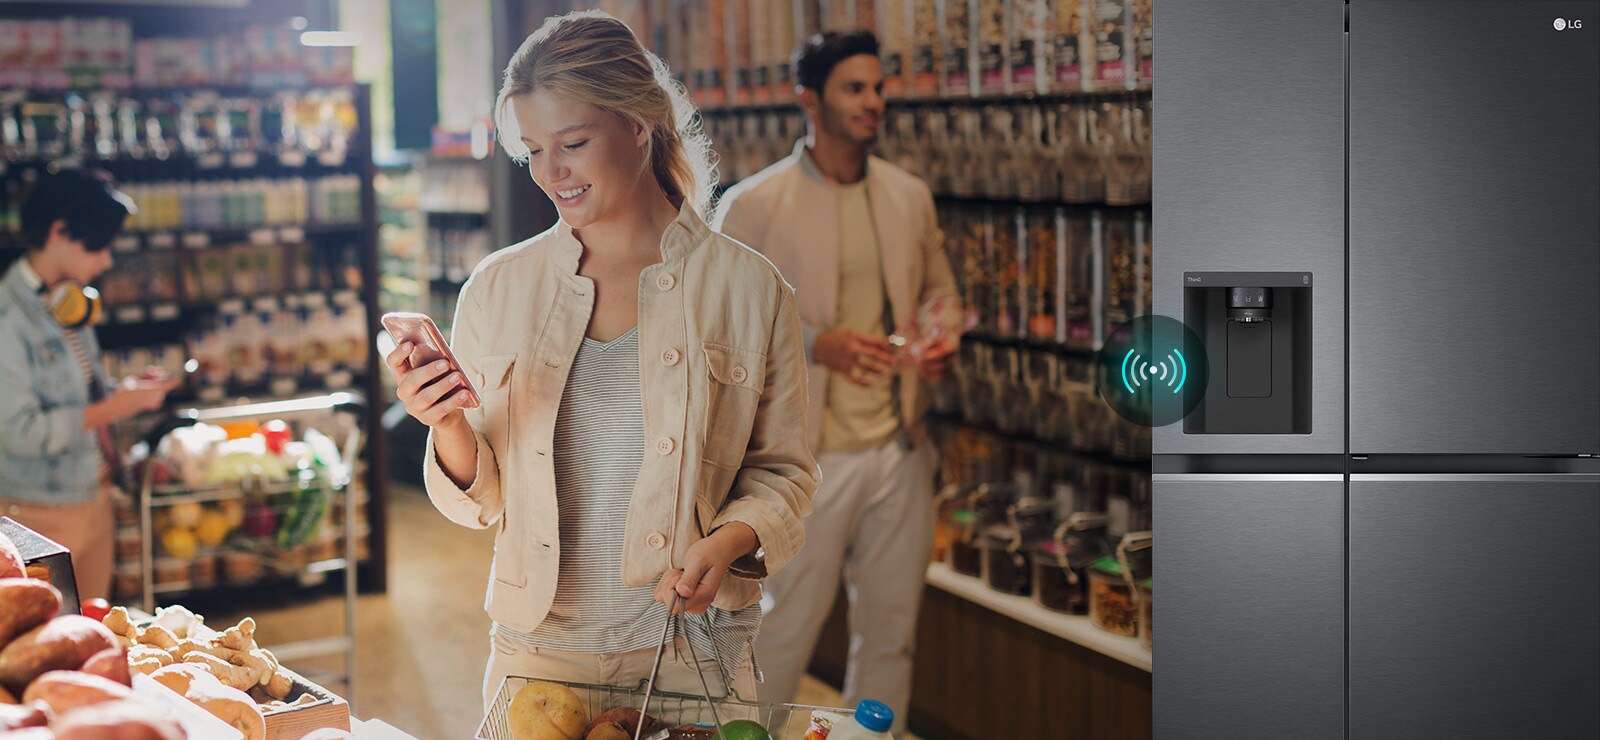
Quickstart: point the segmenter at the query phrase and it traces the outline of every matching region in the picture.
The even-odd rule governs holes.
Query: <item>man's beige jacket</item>
[[[639,286],[639,343],[646,449],[628,512],[621,576],[630,587],[653,583],[666,568],[682,568],[687,547],[719,526],[736,521],[749,525],[760,539],[761,557],[738,560],[713,604],[734,611],[759,601],[759,580],[782,568],[804,544],[803,522],[820,477],[802,429],[806,393],[802,332],[791,290],[767,259],[710,229],[687,205],[661,238],[662,261],[642,271]],[[488,257],[461,289],[451,346],[483,399],[482,407],[465,412],[476,437],[478,466],[472,485],[463,491],[439,467],[430,433],[424,464],[426,489],[435,506],[450,520],[474,529],[499,524],[486,609],[495,622],[528,633],[545,619],[555,594],[560,548],[552,443],[557,413],[571,363],[585,335],[594,304],[595,284],[577,273],[583,247],[566,223]]]
[[[840,278],[840,227],[837,198],[810,158],[802,139],[788,157],[737,184],[723,196],[711,227],[765,254],[795,288],[809,362],[813,338],[835,326]],[[934,297],[948,297],[944,320],[958,328],[961,308],[929,188],[921,179],[878,157],[870,157],[866,166],[866,187],[879,242],[883,279],[895,327],[911,323],[921,305]],[[912,368],[901,371],[899,387],[902,428],[920,442],[929,399],[926,385]],[[813,450],[819,447],[829,370],[814,361],[808,367],[809,402],[807,408],[808,440]]]

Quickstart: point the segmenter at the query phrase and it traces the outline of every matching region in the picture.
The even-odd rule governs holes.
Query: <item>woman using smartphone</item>
[[[93,326],[99,295],[87,286],[112,267],[111,243],[136,206],[98,173],[75,169],[41,172],[20,210],[21,231],[28,250],[0,277],[0,374],[6,389],[0,396],[0,513],[70,549],[79,599],[109,598],[113,569],[114,501],[118,462],[110,425],[162,406],[167,393],[179,383],[154,368],[115,383],[99,362],[100,352]]]
[[[802,333],[791,290],[765,258],[704,225],[713,183],[710,147],[682,87],[621,21],[593,10],[551,18],[511,57],[496,104],[501,141],[555,205],[560,219],[553,229],[485,258],[460,292],[452,341],[461,372],[442,359],[413,367],[411,345],[402,343],[387,359],[408,412],[431,429],[424,463],[427,493],[444,516],[469,528],[499,527],[486,607],[494,623],[484,689],[486,706],[507,674],[631,687],[647,676],[664,630],[671,630],[657,688],[698,694],[703,676],[714,692],[727,685],[753,699],[755,662],[749,645],[759,625],[759,585],[798,551],[819,473],[804,437],[805,367]],[[669,625],[668,606],[699,615],[682,631]],[[482,405],[467,410],[464,378],[476,388]]]

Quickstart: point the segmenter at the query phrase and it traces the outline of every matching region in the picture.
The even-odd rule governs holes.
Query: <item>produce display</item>
[[[163,740],[184,738],[184,732],[144,698],[134,694],[126,654],[113,631],[93,619],[79,615],[54,616],[60,606],[61,594],[50,584],[34,579],[12,575],[0,578],[0,733],[7,737],[47,739],[132,738]],[[0,568],[9,574],[15,570],[9,554],[16,551],[10,540],[0,534]]]
[[[342,476],[340,453],[332,439],[308,426],[297,441],[294,430],[280,420],[260,424],[252,421],[222,426],[198,424],[169,431],[152,450],[141,442],[131,453],[137,478],[152,483],[153,585],[163,591],[252,583],[274,571],[296,574],[307,563],[338,557],[337,533],[343,524],[343,507],[333,505],[342,491],[333,483]],[[144,586],[139,568],[143,542],[134,500],[122,501],[116,543],[120,565],[114,577],[114,591],[125,598],[139,594]],[[356,528],[364,527],[363,511],[358,511]]]

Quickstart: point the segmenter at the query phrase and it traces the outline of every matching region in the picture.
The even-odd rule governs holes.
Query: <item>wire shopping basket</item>
[[[693,724],[713,727],[718,716],[724,723],[737,719],[753,720],[766,728],[774,740],[802,740],[810,724],[813,710],[847,718],[854,713],[848,709],[792,704],[780,704],[745,701],[732,691],[726,698],[712,700],[699,695],[666,692],[658,689],[651,694],[649,714],[669,726]],[[477,740],[513,740],[514,736],[509,725],[509,711],[512,700],[522,688],[535,681],[544,681],[564,686],[576,693],[591,718],[607,710],[621,707],[640,709],[644,703],[648,681],[643,681],[636,687],[622,687],[511,676],[503,680],[489,709],[476,734]]]

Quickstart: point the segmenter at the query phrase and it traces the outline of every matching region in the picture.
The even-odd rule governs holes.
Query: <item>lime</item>
[[[750,720],[735,720],[723,724],[721,731],[714,736],[714,740],[772,740],[772,737],[766,729],[758,723]]]

